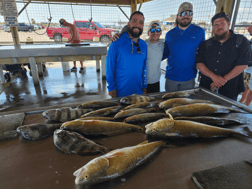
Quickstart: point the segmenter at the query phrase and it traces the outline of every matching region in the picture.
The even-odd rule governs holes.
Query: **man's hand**
[[[113,36],[112,37],[112,41],[117,41],[115,40],[119,39],[120,34],[118,33],[117,33]]]
[[[115,90],[111,91],[109,91],[109,95],[113,98],[117,96],[117,91]]]
[[[222,86],[217,83],[214,82],[210,84],[211,90],[214,91],[216,87],[218,89]]]
[[[147,89],[144,89],[143,87],[143,94],[147,94]]]
[[[228,81],[221,76],[217,75],[216,75],[212,78],[211,78],[214,84],[215,82],[217,86],[221,86],[226,85],[224,84]]]

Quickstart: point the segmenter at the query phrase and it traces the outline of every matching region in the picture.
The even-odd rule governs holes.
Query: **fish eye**
[[[89,177],[89,175],[85,175],[85,179],[88,179]]]
[[[157,130],[155,129],[157,128],[153,128],[153,131]]]

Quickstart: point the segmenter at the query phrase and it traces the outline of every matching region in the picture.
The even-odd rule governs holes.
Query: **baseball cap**
[[[156,21],[153,21],[149,24],[148,29],[148,31],[153,28],[152,25],[154,24],[158,25],[154,28],[161,28],[161,23],[159,21],[155,20]]]
[[[59,21],[60,24],[63,25],[63,21],[65,21],[65,19],[61,18]]]
[[[224,12],[220,12],[216,14],[212,17],[211,21],[213,26],[214,21],[219,18],[226,18],[224,19],[228,22],[230,22],[230,20],[228,14]]]
[[[180,13],[187,10],[192,11],[193,11],[193,5],[192,4],[188,2],[185,2],[181,4],[178,10],[178,14],[180,15]]]

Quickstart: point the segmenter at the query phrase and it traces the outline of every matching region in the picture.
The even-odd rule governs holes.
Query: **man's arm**
[[[237,65],[239,66],[235,66],[230,72],[226,74],[223,78],[228,81],[229,80],[230,80],[237,76],[245,70],[248,66],[246,65]]]
[[[107,86],[109,93],[109,94],[111,97],[115,97],[118,95],[116,95],[115,78],[115,68],[116,56],[116,52],[115,43],[112,43],[109,48],[108,53],[107,51],[106,66],[106,79],[108,86]]]
[[[72,27],[74,26],[70,25],[69,28],[69,34],[70,36],[67,42],[67,43],[71,43],[73,38],[73,28]]]
[[[212,79],[212,81],[218,85],[219,86],[220,86],[224,85],[227,81],[226,79],[221,76],[215,74],[206,67],[204,63],[197,63],[197,65],[196,66],[199,71],[204,75]]]
[[[146,53],[146,57],[144,61],[143,76],[142,75],[143,79],[143,93],[146,94],[147,93],[147,89],[146,91],[148,83],[147,70],[147,51]]]

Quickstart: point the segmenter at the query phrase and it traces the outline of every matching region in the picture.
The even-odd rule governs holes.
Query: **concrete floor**
[[[10,83],[5,84],[0,86],[0,114],[8,111],[27,110],[50,106],[60,106],[65,105],[70,107],[79,104],[89,101],[93,100],[97,100],[110,99],[110,96],[108,94],[106,80],[101,78],[101,72],[96,72],[95,61],[87,61],[83,64],[86,68],[86,71],[82,74],[78,72],[63,72],[61,65],[61,63],[46,63],[47,70],[44,72],[44,76],[40,77],[40,86],[34,86],[32,78],[30,75],[30,71],[27,71],[27,78],[22,78],[15,75]],[[165,79],[162,73],[161,80],[161,91],[164,91]],[[70,63],[70,67],[73,67],[72,63]],[[79,62],[77,62],[77,67],[79,66]]]

